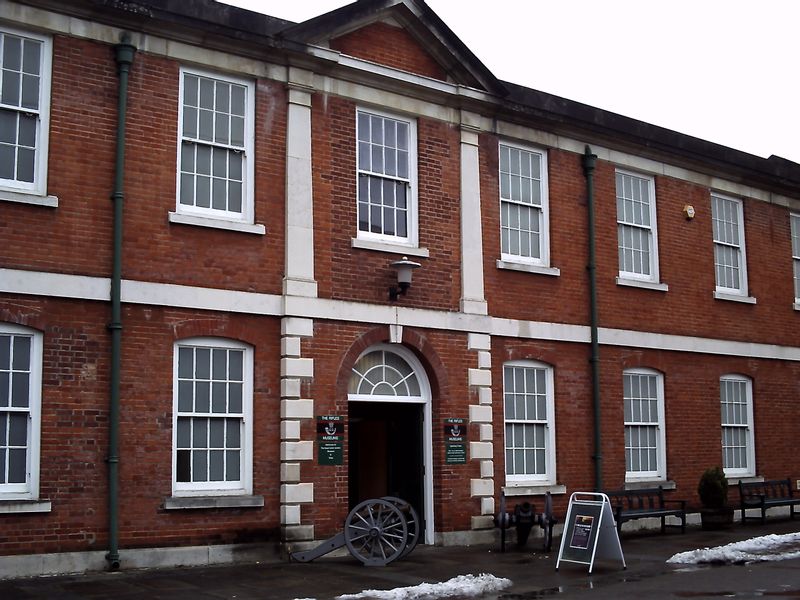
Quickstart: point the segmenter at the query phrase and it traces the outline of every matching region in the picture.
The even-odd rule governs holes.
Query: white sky
[[[800,2],[791,0],[526,0],[426,0],[430,7],[498,78],[598,107],[761,156],[777,155],[800,163],[800,81],[798,63],[800,56]],[[224,0],[235,5],[298,22],[348,4],[348,0]]]

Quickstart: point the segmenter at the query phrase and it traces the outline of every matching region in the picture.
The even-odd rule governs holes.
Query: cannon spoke
[[[360,503],[349,513],[345,523],[344,535],[346,544],[352,555],[368,566],[385,565],[401,556],[407,545],[408,529],[405,515],[392,503],[382,499],[372,499]]]

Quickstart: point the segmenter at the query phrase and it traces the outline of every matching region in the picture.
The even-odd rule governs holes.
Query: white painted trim
[[[545,269],[550,268],[550,239],[549,194],[548,182],[549,176],[547,150],[543,148],[502,140],[497,145],[498,153],[498,205],[500,212],[500,234],[502,238],[502,208],[504,201],[514,205],[522,204],[517,201],[502,197],[501,189],[500,156],[503,146],[511,149],[520,150],[529,154],[538,155],[540,159],[540,205],[537,207],[531,204],[530,208],[538,208],[541,212],[539,258],[532,258],[502,252],[502,240],[499,248],[502,261],[512,263],[521,263]]]
[[[649,229],[650,249],[650,275],[620,270],[623,265],[619,265],[619,279],[655,284],[659,284],[660,278],[658,247],[657,214],[655,180],[653,176],[620,168],[615,168],[615,183],[617,175],[642,180],[647,182],[649,197],[649,210],[650,222],[649,226],[639,225],[621,220],[617,210],[617,228],[619,233],[619,225]],[[615,188],[617,208],[619,206],[620,190]],[[619,250],[619,238],[617,247]]]
[[[262,235],[266,234],[266,227],[262,224],[257,224],[218,218],[206,215],[202,216],[198,215],[187,214],[170,211],[168,214],[168,222],[173,223],[198,226],[210,228],[221,229],[253,234]]]
[[[368,353],[379,350],[400,356],[409,365],[416,375],[420,388],[420,396],[412,397],[390,396],[369,396],[348,394],[348,402],[366,401],[371,402],[387,402],[423,404],[423,460],[424,464],[423,487],[425,522],[424,544],[434,544],[434,525],[435,517],[433,499],[433,454],[432,405],[432,392],[427,374],[422,364],[415,354],[404,346],[397,344],[376,344],[363,351],[356,361]]]
[[[355,229],[357,239],[389,244],[408,245],[415,249],[419,245],[418,170],[419,153],[417,133],[417,121],[414,116],[404,115],[388,112],[380,108],[362,106],[358,106],[353,114],[355,134],[353,141],[356,157],[355,183],[356,195],[356,218]],[[408,126],[408,178],[403,178],[399,176],[377,175],[377,171],[362,169],[359,160],[360,153],[358,147],[360,142],[359,123],[359,118],[361,114],[404,123]],[[377,234],[370,231],[363,231],[359,230],[358,213],[358,206],[361,200],[359,196],[361,173],[395,181],[407,181],[408,186],[406,236],[383,234]]]
[[[749,302],[748,285],[747,256],[745,238],[746,237],[745,226],[744,203],[742,199],[711,191],[710,196],[710,210],[713,222],[714,212],[714,198],[733,203],[736,207],[738,223],[739,243],[737,247],[730,243],[718,242],[713,236],[713,228],[712,231],[712,251],[718,244],[730,247],[736,247],[738,251],[740,263],[739,267],[740,273],[739,289],[720,286],[718,281],[716,283],[715,296],[724,299],[732,300],[736,297],[746,298],[745,302]],[[715,256],[714,267],[716,280],[716,258]],[[756,303],[753,297],[751,303]]]
[[[256,85],[253,79],[222,74],[216,71],[182,66],[179,73],[178,118],[176,149],[176,161],[175,214],[205,218],[210,222],[221,221],[246,225],[253,225],[255,212],[255,123],[256,119],[255,108]],[[242,176],[242,202],[241,213],[181,204],[181,159],[184,137],[184,96],[185,80],[187,75],[244,87],[246,91]],[[233,145],[213,142],[196,142],[189,140],[198,145],[205,145],[211,148],[234,149]],[[219,226],[195,222],[190,224],[209,226]]]
[[[254,371],[252,346],[232,339],[213,337],[192,337],[175,341],[173,345],[173,370],[172,437],[171,455],[172,465],[172,498],[185,497],[207,498],[214,496],[253,496],[253,403]],[[222,481],[218,482],[177,482],[177,436],[179,412],[178,407],[179,369],[178,362],[179,350],[186,347],[194,349],[200,347],[212,349],[220,348],[243,351],[242,404],[242,424],[240,444],[240,469],[241,479],[237,482]],[[181,414],[194,415],[202,417],[204,413],[196,413],[192,410]],[[233,414],[227,411],[226,415]]]
[[[461,294],[460,303],[461,311],[479,314],[488,314],[484,284],[481,206],[480,183],[480,166],[478,142],[478,136],[462,127],[460,147],[460,226],[461,238],[460,242],[461,260]]]
[[[516,260],[502,259],[504,260],[498,259],[495,266],[499,269],[510,270],[550,276],[560,276],[560,269],[555,267],[547,267],[525,262],[517,262]]]
[[[351,238],[351,247],[382,252],[392,253],[394,254],[426,258],[430,257],[428,248],[381,241]]]
[[[616,278],[616,284],[620,286],[635,287],[643,289],[666,292],[669,288],[667,284],[634,279],[630,279],[621,276]]]
[[[2,31],[16,37],[20,37],[40,42],[41,46],[38,109],[27,109],[20,107],[8,109],[16,113],[32,112],[37,116],[33,182],[29,183],[8,179],[0,179],[0,185],[4,191],[13,193],[17,196],[24,196],[39,197],[46,202],[52,196],[47,196],[47,186],[51,96],[50,91],[52,75],[52,41],[51,37],[16,28],[2,23],[0,27]]]
[[[733,294],[715,290],[713,294],[714,299],[720,300],[737,302],[751,304],[756,304],[758,300],[754,297],[745,295],[741,295]]]
[[[657,469],[653,471],[627,471],[626,463],[625,483],[653,482],[666,480],[667,467],[666,462],[666,425],[664,379],[663,373],[650,368],[633,368],[623,370],[623,383],[626,375],[635,375],[654,376],[656,380],[657,421],[624,421],[624,427],[632,426],[634,427],[643,426],[649,427],[656,426],[658,443],[657,454]],[[623,392],[623,406],[625,401]]]
[[[745,382],[747,421],[746,431],[747,437],[747,467],[743,469],[724,468],[726,477],[735,477],[739,478],[752,477],[756,476],[755,446],[756,442],[755,437],[754,405],[753,386],[753,380],[749,377],[737,374],[724,374],[719,378],[720,392],[720,404],[722,401],[722,385],[725,380],[740,383]],[[721,452],[719,461],[724,462],[724,457]],[[726,427],[720,419],[720,428]]]
[[[29,382],[27,420],[28,451],[26,455],[26,463],[27,481],[20,483],[0,484],[0,502],[8,508],[15,506],[15,510],[2,512],[35,512],[30,510],[22,510],[22,506],[34,507],[30,502],[19,503],[14,501],[34,501],[39,499],[40,483],[40,453],[41,431],[43,350],[43,336],[42,332],[32,328],[5,322],[0,322],[0,333],[15,336],[26,337],[30,339],[29,361]],[[5,504],[5,501],[12,501],[12,504]],[[40,508],[45,505],[41,503]]]
[[[426,328],[504,337],[578,343],[590,343],[590,327],[583,325],[521,320],[490,316],[333,300],[321,298],[287,297],[269,294],[127,280],[122,280],[122,299],[123,303],[222,311],[245,314],[321,319]],[[673,351],[793,361],[800,361],[800,347],[609,328],[600,327],[599,342],[604,345],[667,350]],[[4,293],[80,299],[94,301],[109,301],[110,279],[0,268],[0,292]]]
[[[0,201],[14,202],[56,208],[59,201],[58,197],[50,195],[42,195],[17,191],[4,190],[0,190]]]
[[[506,395],[505,382],[505,367],[516,367],[531,368],[544,371],[546,390],[545,397],[547,417],[544,424],[547,447],[545,451],[546,472],[542,475],[529,474],[515,475],[507,473],[508,464],[504,466],[505,482],[505,488],[553,486],[557,484],[556,461],[557,454],[556,437],[555,403],[554,366],[547,363],[531,360],[514,360],[503,363],[503,394]],[[505,456],[508,449],[505,431],[508,421],[505,411],[505,402],[503,402],[503,455],[505,464]],[[535,424],[538,420],[530,419],[516,419],[510,423],[518,424]]]

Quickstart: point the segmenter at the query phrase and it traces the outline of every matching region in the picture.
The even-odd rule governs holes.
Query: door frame
[[[420,396],[396,396],[347,394],[348,402],[397,403],[423,404],[422,440],[423,446],[423,496],[425,527],[423,543],[434,544],[433,480],[432,423],[432,395],[430,383],[426,372],[420,360],[407,348],[398,344],[387,344],[383,343],[371,346],[362,352],[355,361],[354,365],[365,355],[371,352],[380,350],[395,354],[407,362],[416,375],[420,388]]]

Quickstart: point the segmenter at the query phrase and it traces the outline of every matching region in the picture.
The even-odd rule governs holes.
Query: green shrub
[[[706,508],[719,509],[727,506],[728,488],[728,482],[721,467],[717,466],[716,467],[707,469],[701,477],[698,487],[698,492],[702,505]]]

